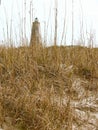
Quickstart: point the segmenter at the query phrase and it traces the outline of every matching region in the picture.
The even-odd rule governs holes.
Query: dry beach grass
[[[77,46],[61,47],[54,46],[50,47],[34,47],[30,48],[30,47],[25,46],[17,48],[11,47],[7,48],[3,47],[0,48],[0,123],[2,128],[13,130],[16,128],[20,130],[85,130],[98,130],[98,117],[96,117],[98,110],[98,52],[98,48],[89,48]]]

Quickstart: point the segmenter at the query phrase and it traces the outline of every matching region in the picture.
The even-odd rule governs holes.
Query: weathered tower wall
[[[32,25],[31,36],[30,42],[30,46],[38,45],[42,43],[41,34],[40,27],[40,23],[37,18],[36,18]]]

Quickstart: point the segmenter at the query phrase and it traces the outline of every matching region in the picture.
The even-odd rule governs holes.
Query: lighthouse
[[[35,46],[36,44],[36,46],[42,43],[41,35],[40,26],[40,21],[39,23],[38,18],[35,18],[35,20],[32,25],[31,36],[30,42],[30,46]]]

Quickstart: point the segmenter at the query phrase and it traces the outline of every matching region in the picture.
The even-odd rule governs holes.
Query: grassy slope
[[[75,118],[76,117],[71,118],[70,111],[71,111],[70,104],[70,98],[72,97],[72,93],[70,89],[72,85],[73,78],[76,77],[89,81],[89,82],[93,80],[98,78],[98,48],[92,49],[86,48],[78,46],[74,47],[68,46],[70,47],[65,47],[52,47],[44,48],[40,47],[34,48],[25,47],[15,48],[0,48],[0,105],[0,119],[2,123],[5,117],[10,117],[12,120],[12,124],[17,126],[22,129],[37,130],[61,130],[67,124],[67,130],[73,124],[70,124],[76,120],[79,120]],[[60,105],[54,101],[56,96],[63,97],[67,94],[68,100],[66,104]],[[74,65],[72,71],[65,71],[67,67],[72,66],[70,65]],[[66,87],[68,89],[65,91]]]

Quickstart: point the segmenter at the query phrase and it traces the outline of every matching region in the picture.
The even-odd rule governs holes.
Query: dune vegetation
[[[72,39],[70,47],[66,42],[67,27],[66,20],[67,19],[66,8],[65,9],[63,23],[64,29],[62,34],[60,47],[58,44],[58,11],[57,3],[55,3],[55,9],[53,9],[55,13],[53,17],[54,19],[53,30],[53,37],[49,38],[54,40],[49,44],[46,45],[42,44],[34,44],[33,43],[31,47],[27,42],[26,32],[27,30],[26,25],[28,22],[26,11],[27,6],[26,0],[23,0],[24,3],[22,11],[23,15],[17,12],[19,16],[19,38],[20,42],[16,41],[18,43],[17,47],[13,44],[15,39],[13,41],[12,22],[13,18],[9,27],[8,23],[6,18],[6,24],[7,28],[5,34],[7,34],[6,46],[0,46],[0,126],[1,130],[98,130],[98,48],[94,48],[94,36],[91,31],[85,39],[85,36],[83,22],[79,18],[80,22],[80,37],[79,41],[82,43],[75,43],[74,32],[74,1],[72,0],[72,25],[70,25],[72,28],[70,36]],[[47,40],[49,21],[46,24],[44,21],[44,39],[41,39],[42,43],[46,43],[49,39]],[[33,18],[33,4],[32,0],[29,2],[30,7],[29,11],[30,19],[30,29],[32,24]],[[14,31],[16,40],[18,35]],[[49,46],[52,42],[54,46]],[[85,27],[86,34],[87,36],[87,31]],[[88,44],[89,47],[84,46]],[[51,19],[49,14],[49,20]],[[38,24],[37,17],[36,19]],[[32,40],[30,41],[36,42]],[[51,7],[50,12],[51,14]]]
[[[0,123],[2,128],[13,130],[17,128],[17,129],[22,130],[84,130],[82,129],[89,130],[98,129],[98,119],[96,117],[98,110],[98,52],[98,48],[90,48],[78,46],[63,46],[41,47],[43,46],[31,47],[24,46],[19,48],[11,47],[0,47]]]

